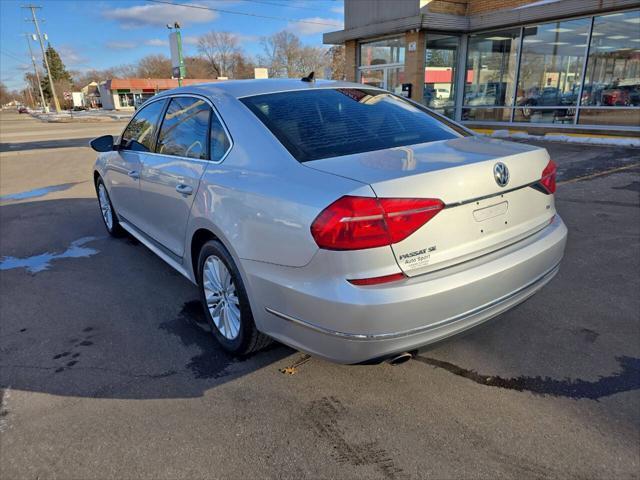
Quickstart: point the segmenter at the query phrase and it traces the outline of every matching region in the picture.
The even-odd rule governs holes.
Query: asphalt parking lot
[[[571,230],[566,255],[559,275],[535,297],[480,328],[427,349],[404,365],[346,366],[331,364],[278,345],[240,362],[223,353],[203,327],[196,288],[135,240],[106,237],[91,181],[92,151],[85,146],[87,139],[105,133],[120,133],[123,122],[46,124],[23,115],[0,113],[0,477],[4,479],[209,478],[346,478],[350,479],[453,478],[640,478],[640,149],[544,143],[561,169],[557,208]]]

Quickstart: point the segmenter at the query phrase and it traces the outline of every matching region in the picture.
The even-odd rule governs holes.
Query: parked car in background
[[[128,232],[199,287],[204,311],[217,341],[229,352],[244,356],[267,345],[272,338],[301,350],[341,363],[407,360],[418,348],[478,325],[529,298],[557,274],[568,231],[555,209],[556,167],[544,148],[482,137],[417,104],[380,89],[353,83],[328,81],[260,80],[227,82],[187,87],[159,94],[141,106],[115,145],[112,135],[93,140],[92,147],[100,153],[95,164],[94,179],[102,217],[109,234]]]
[[[29,113],[29,112],[28,108],[24,106],[20,106],[19,108],[18,106],[18,113],[20,114]]]
[[[640,105],[640,89],[635,85],[628,85],[624,86],[617,86],[604,89],[601,97],[602,105],[611,106],[636,106]]]

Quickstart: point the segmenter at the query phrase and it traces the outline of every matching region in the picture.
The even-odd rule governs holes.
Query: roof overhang
[[[446,14],[430,12],[428,3],[420,9],[420,15],[412,16],[368,25],[351,29],[324,33],[323,38],[323,44],[341,44],[347,41],[400,33],[412,30],[424,29],[432,31],[455,32],[470,32],[484,30],[499,27],[506,27],[531,23],[619,10],[630,8],[638,6],[638,0],[563,0],[549,3],[535,2],[531,5],[476,14],[470,16]]]

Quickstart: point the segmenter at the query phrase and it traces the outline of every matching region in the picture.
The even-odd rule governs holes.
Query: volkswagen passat
[[[91,142],[99,153],[93,174],[105,228],[115,236],[126,230],[197,286],[215,337],[225,349],[240,356],[258,350],[273,338],[298,349],[344,364],[391,358],[472,327],[503,312],[534,294],[557,273],[568,231],[555,210],[556,168],[545,149],[477,136],[436,113],[382,90],[359,84],[326,81],[249,80],[191,86],[163,93],[143,104],[118,139],[106,135]]]

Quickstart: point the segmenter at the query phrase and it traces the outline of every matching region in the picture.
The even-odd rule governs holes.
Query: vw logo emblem
[[[506,165],[500,162],[499,162],[494,165],[493,173],[494,171],[494,178],[496,182],[500,187],[504,187],[508,184],[509,180],[509,171]]]

